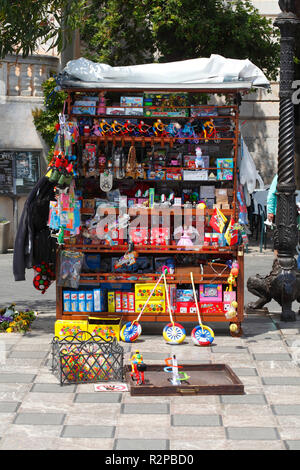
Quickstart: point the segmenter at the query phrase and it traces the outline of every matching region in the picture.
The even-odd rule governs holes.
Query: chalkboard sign
[[[35,185],[40,176],[40,151],[0,151],[0,195],[27,195]]]
[[[14,157],[13,152],[9,152],[1,151],[0,154],[0,194],[14,194],[14,186],[13,182],[14,172],[13,168],[14,166]]]
[[[23,152],[15,152],[15,180],[16,194],[25,194],[29,193],[39,179],[39,168],[40,152],[33,152],[25,151]]]

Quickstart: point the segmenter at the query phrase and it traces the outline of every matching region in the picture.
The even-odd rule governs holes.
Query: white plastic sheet
[[[268,87],[269,83],[263,72],[249,60],[228,59],[218,55],[211,55],[211,58],[202,58],[166,63],[157,63],[129,66],[112,67],[106,64],[93,62],[84,58],[73,60],[68,62],[64,70],[71,76],[85,82],[110,82],[121,83],[123,82],[135,84],[142,83],[172,83],[185,84],[218,83],[244,81],[250,82],[255,86]]]
[[[256,168],[255,162],[254,161],[242,136],[241,137],[241,151],[239,167],[239,179],[244,188],[245,195],[246,201],[246,205],[249,206],[250,204],[250,199],[249,195],[253,193],[256,188],[256,182],[258,181],[260,188],[264,187],[263,181]]]

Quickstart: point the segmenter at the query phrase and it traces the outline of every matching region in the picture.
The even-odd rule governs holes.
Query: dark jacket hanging
[[[49,202],[54,199],[54,184],[49,181],[44,175],[37,183],[30,193],[25,203],[19,223],[14,245],[13,270],[15,281],[25,280],[25,269],[29,269],[43,261],[50,263],[55,263],[55,248],[56,244],[54,239],[50,236],[50,232],[47,225],[49,213]]]

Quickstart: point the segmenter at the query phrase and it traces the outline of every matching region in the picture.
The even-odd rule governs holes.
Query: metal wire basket
[[[61,385],[68,384],[93,383],[111,381],[123,381],[123,376],[124,348],[113,338],[106,340],[99,336],[93,336],[88,332],[80,332],[73,336],[68,336],[62,339],[54,337],[52,341],[52,372],[58,379]]]

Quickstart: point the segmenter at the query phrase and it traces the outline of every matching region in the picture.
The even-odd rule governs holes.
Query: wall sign
[[[40,159],[41,153],[38,151],[0,151],[0,195],[27,195],[35,185],[40,176]]]

